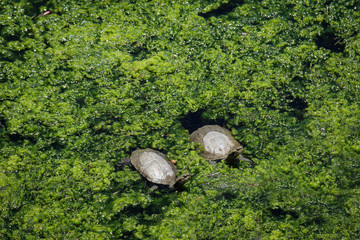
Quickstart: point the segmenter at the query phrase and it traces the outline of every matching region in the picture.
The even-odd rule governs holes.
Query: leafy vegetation
[[[0,239],[256,239],[261,236],[265,239],[355,239],[360,237],[360,80],[360,4],[356,1],[325,1],[285,0],[241,1],[219,0],[166,1],[56,0],[45,1],[5,0],[0,3]],[[192,178],[183,192],[167,194],[159,191],[151,194],[138,173],[127,168],[119,170],[118,163],[137,148],[151,147],[166,153],[169,159],[176,159],[179,173],[192,173]],[[237,140],[244,145],[244,155],[257,162],[256,168],[231,168],[221,163],[213,166],[201,158],[199,150],[189,140],[189,134],[202,124],[219,124],[231,130]]]

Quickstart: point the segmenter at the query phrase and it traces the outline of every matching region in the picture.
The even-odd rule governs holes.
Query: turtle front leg
[[[249,159],[244,157],[240,154],[238,157],[238,158],[240,161],[244,161],[250,163],[251,167],[253,167],[257,164],[255,162]]]
[[[184,189],[184,185],[186,182],[190,180],[191,176],[190,174],[186,174],[178,178],[177,179],[173,187],[175,189],[178,191],[182,191]]]
[[[233,153],[229,155],[227,159],[225,159],[225,163],[230,166],[233,167],[239,167],[241,161],[249,163],[251,167],[253,167],[257,164],[251,160],[244,157],[241,154],[237,153]]]
[[[158,192],[156,191],[160,189],[158,185],[149,183],[147,183],[148,189],[147,193],[148,195],[152,195]]]

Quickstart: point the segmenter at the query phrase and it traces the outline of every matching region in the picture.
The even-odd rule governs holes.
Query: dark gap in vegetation
[[[136,41],[130,44],[130,46],[129,53],[137,60],[141,60],[146,59],[146,56],[150,53],[146,46],[146,44],[141,44]]]
[[[25,13],[26,15],[31,17],[35,17],[43,13],[39,12],[40,8],[40,7],[45,6],[47,5],[48,1],[42,0],[35,0],[30,3],[32,4],[26,4],[25,9],[24,7]]]
[[[317,225],[321,225],[326,223],[326,220],[321,216],[316,216],[313,220],[313,222]]]
[[[233,200],[237,198],[237,194],[236,193],[229,190],[226,191],[222,193],[224,194],[222,194],[225,199],[228,200]]]
[[[63,149],[64,147],[64,145],[63,144],[58,142],[59,141],[56,141],[52,143],[51,142],[50,147],[56,151],[59,151]]]
[[[15,32],[15,35],[14,32],[11,30],[9,34],[9,29],[11,29],[13,29],[9,26],[5,26],[7,25],[0,27],[0,31],[1,35],[3,38],[3,46],[6,46],[7,44],[7,42],[16,41],[21,41],[20,36],[18,32]]]
[[[242,0],[233,0],[235,1],[230,1],[227,3],[221,5],[217,8],[213,10],[206,13],[200,13],[199,16],[201,16],[207,19],[210,17],[214,16],[218,16],[225,15],[233,11],[236,7],[240,6],[243,2]]]
[[[218,125],[223,126],[225,125],[225,121],[222,119],[218,119],[214,120],[210,119],[204,117],[205,110],[197,110],[199,111],[189,113],[181,119],[180,120],[181,123],[183,127],[189,131],[189,133],[191,133],[201,127],[205,125]]]
[[[25,205],[25,203],[18,203],[18,204],[12,207],[11,208],[11,213],[14,215],[21,211]],[[6,224],[9,228],[14,229],[18,228],[17,224],[10,224],[9,220],[10,220],[9,218],[5,217],[5,219],[3,219]],[[25,195],[25,196],[29,195],[28,191]]]
[[[347,5],[346,3],[345,6],[346,8],[350,10],[356,9],[356,8],[360,7],[360,2],[358,1],[348,1]]]
[[[85,107],[86,105],[85,96],[79,96],[81,97],[77,97],[76,96],[75,101],[79,108]]]
[[[288,104],[289,106],[290,107],[297,110],[301,111],[305,110],[308,106],[308,104],[302,99],[297,97],[290,96],[286,97],[288,99],[292,101]]]
[[[136,236],[135,236],[133,231],[127,230],[125,230],[121,232],[121,235],[122,239],[136,239]]]
[[[292,115],[294,117],[301,121],[304,119],[304,111],[308,106],[308,104],[302,99],[298,97],[295,97],[289,94],[285,98],[290,101],[287,106],[294,110],[291,110],[289,111]]]
[[[4,50],[6,51],[5,54],[1,54],[0,57],[0,61],[3,61],[14,62],[16,59],[14,52],[10,50]],[[5,78],[4,81],[0,81],[3,82],[7,81],[6,80]],[[22,58],[21,60],[23,60]]]
[[[283,106],[286,108],[279,111],[283,112],[289,112],[295,117],[299,120],[303,120],[304,118],[304,110],[308,108],[308,103],[303,98],[303,92],[305,88],[304,81],[305,80],[300,77],[296,76],[291,80],[291,84],[288,88],[284,93],[284,97],[286,101],[287,105],[288,106]]]
[[[325,23],[325,28],[324,26],[325,31],[319,36],[315,39],[315,42],[316,44],[319,48],[322,47],[326,49],[330,50],[334,52],[344,52],[345,48],[345,45],[341,37],[335,35],[330,28],[327,27]]]
[[[292,211],[286,211],[279,208],[275,209],[271,209],[271,214],[276,217],[281,218],[287,217],[285,216],[288,215],[289,215],[294,218],[298,218],[299,216],[296,212]]]
[[[169,206],[171,203],[171,198],[168,197],[162,193],[157,191],[153,192],[158,194],[158,196],[154,196],[157,194],[152,194],[152,204],[149,205],[145,207],[143,207],[139,205],[133,205],[125,207],[123,211],[128,217],[135,216],[139,214],[156,215],[163,215],[165,211],[163,207],[165,206]],[[144,220],[139,220],[142,222],[149,225],[149,221],[142,219]],[[117,221],[116,217],[113,220]],[[152,224],[155,222],[151,220]]]
[[[24,59],[24,55],[26,51],[29,51],[27,50],[21,50],[19,51],[18,51],[14,53],[16,57],[16,60],[19,61],[21,60],[22,62]]]
[[[4,147],[7,143],[8,138],[7,138],[6,134],[7,126],[5,119],[4,119],[0,117],[0,149]],[[1,186],[0,188],[0,192],[2,190]]]
[[[7,127],[7,125],[5,119],[1,118],[0,119],[0,128],[1,130],[3,127],[4,131]]]
[[[31,137],[25,137],[21,135],[16,133],[17,134],[10,134],[8,135],[10,140],[14,142],[21,142],[28,141],[33,144],[37,143],[35,142],[37,141],[33,138]]]

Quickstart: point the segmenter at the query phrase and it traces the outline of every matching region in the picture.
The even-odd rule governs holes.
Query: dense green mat
[[[354,0],[320,1],[292,0],[237,1],[221,0],[159,1],[61,0],[1,0],[0,8],[0,239],[260,239],[337,239],[360,239],[360,2]],[[179,174],[193,174],[184,192],[167,193],[158,191],[151,194],[140,174],[128,168],[119,169],[118,162],[136,149],[150,147],[166,153],[169,159],[177,160]],[[244,147],[244,156],[258,163],[253,169],[245,166],[231,168],[222,163],[212,166],[200,156],[200,151],[189,140],[189,134],[199,126],[215,123],[228,128]]]

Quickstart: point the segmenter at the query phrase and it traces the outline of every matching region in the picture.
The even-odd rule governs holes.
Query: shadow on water
[[[290,215],[292,217],[296,219],[299,217],[298,213],[297,213],[294,211],[286,211],[279,208],[275,209],[271,209],[271,214],[276,217],[279,218],[284,218],[287,216],[285,215]]]
[[[333,32],[335,30],[333,30],[326,25],[328,24],[324,24],[324,29],[325,29],[322,34],[315,39],[315,42],[318,47],[322,47],[326,49],[330,50],[334,52],[344,52],[345,48],[345,45],[343,41],[343,38],[335,35]]]
[[[297,110],[301,111],[305,110],[308,106],[308,104],[306,103],[304,99],[296,97],[291,96],[287,96],[287,100],[288,99],[292,101],[289,103],[288,102],[289,107],[290,107]]]
[[[10,141],[15,142],[17,144],[24,144],[22,143],[27,142],[33,145],[34,144],[36,143],[36,139],[32,137],[28,136],[23,136],[19,134],[15,133],[16,134],[9,134],[8,136]]]
[[[243,2],[242,0],[232,0],[234,1],[230,1],[227,3],[222,4],[217,8],[205,13],[200,13],[199,15],[207,19],[208,18],[214,16],[216,17],[217,16],[225,15],[233,11],[236,7],[240,6]]]
[[[217,119],[215,120],[206,118],[205,115],[205,110],[197,110],[199,111],[187,113],[187,115],[180,119],[180,121],[183,127],[189,131],[189,133],[191,133],[199,128],[204,126],[207,125],[217,125],[224,126],[226,122],[222,119]]]
[[[289,95],[285,98],[291,101],[288,104],[288,106],[292,109],[294,109],[291,112],[293,116],[297,118],[300,121],[304,120],[304,113],[306,112],[305,109],[307,109],[308,105],[306,101],[303,99],[298,97],[294,97],[291,95]]]
[[[222,194],[222,197],[228,201],[230,201],[234,200],[238,198],[238,195],[236,193],[229,190],[226,190],[228,191],[224,191]]]

